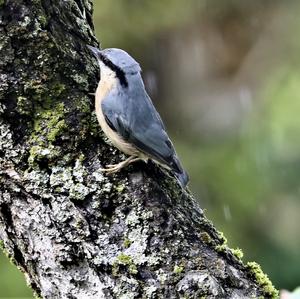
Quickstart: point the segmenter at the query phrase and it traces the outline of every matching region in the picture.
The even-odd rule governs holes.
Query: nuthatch
[[[161,119],[145,89],[141,74],[141,69],[139,65],[129,54],[122,50],[114,48],[101,50],[91,46],[88,47],[96,57],[100,67],[100,81],[97,88],[95,96],[96,114],[100,125],[105,134],[117,148],[129,156],[126,160],[114,165],[106,165],[109,167],[101,170],[109,173],[113,173],[135,161],[142,160],[146,161],[150,159],[170,170],[173,171],[181,186],[185,187],[188,182],[188,175],[183,169],[177,156],[174,147],[167,134],[163,123]]]

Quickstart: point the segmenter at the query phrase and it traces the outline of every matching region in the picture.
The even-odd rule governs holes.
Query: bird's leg
[[[121,170],[123,168],[130,164],[139,160],[142,160],[138,157],[134,156],[130,156],[130,157],[126,159],[127,160],[121,162],[117,164],[109,165],[106,166],[109,168],[104,168],[100,169],[100,171],[105,172],[109,173],[108,174],[117,172]]]
[[[116,172],[120,170],[122,168],[123,168],[129,164],[130,164],[134,157],[135,156],[131,156],[125,160],[120,162],[116,164],[110,164],[106,166],[110,169],[115,169]]]

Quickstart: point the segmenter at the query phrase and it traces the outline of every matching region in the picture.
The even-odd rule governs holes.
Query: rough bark
[[[202,298],[239,298],[276,297],[276,291],[255,263],[243,264],[238,252],[229,249],[224,238],[205,217],[197,202],[187,190],[182,190],[175,180],[163,170],[152,164],[137,163],[112,176],[103,175],[99,170],[100,166],[121,160],[125,157],[110,145],[102,134],[95,118],[93,100],[89,93],[95,90],[98,77],[98,68],[93,58],[86,48],[86,44],[96,45],[92,21],[92,3],[87,0],[0,0],[0,100],[0,237],[5,251],[26,276],[28,283],[37,294],[44,298]]]

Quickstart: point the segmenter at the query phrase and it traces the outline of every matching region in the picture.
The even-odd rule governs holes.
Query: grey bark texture
[[[89,94],[95,90],[98,79],[98,66],[85,45],[98,45],[93,32],[92,15],[92,3],[87,0],[0,0],[0,234],[1,244],[5,252],[24,273],[28,283],[37,295],[44,298],[256,298],[277,297],[277,292],[256,263],[243,264],[240,258],[240,252],[229,249],[224,238],[205,217],[200,207],[188,190],[182,190],[175,180],[163,170],[152,164],[137,163],[112,176],[103,175],[99,170],[101,166],[123,160],[124,156],[110,145],[102,134],[95,117],[93,99]]]

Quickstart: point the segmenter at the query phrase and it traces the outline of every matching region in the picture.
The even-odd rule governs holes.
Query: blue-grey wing
[[[164,126],[160,117],[147,94],[145,91],[135,91],[135,94],[124,95],[120,93],[116,95],[113,94],[109,95],[103,100],[101,105],[103,113],[107,122],[113,130],[120,134],[123,139],[129,142],[146,154],[153,158],[177,171],[181,171],[180,163],[175,163],[174,159],[176,155],[174,148],[165,130]]]

